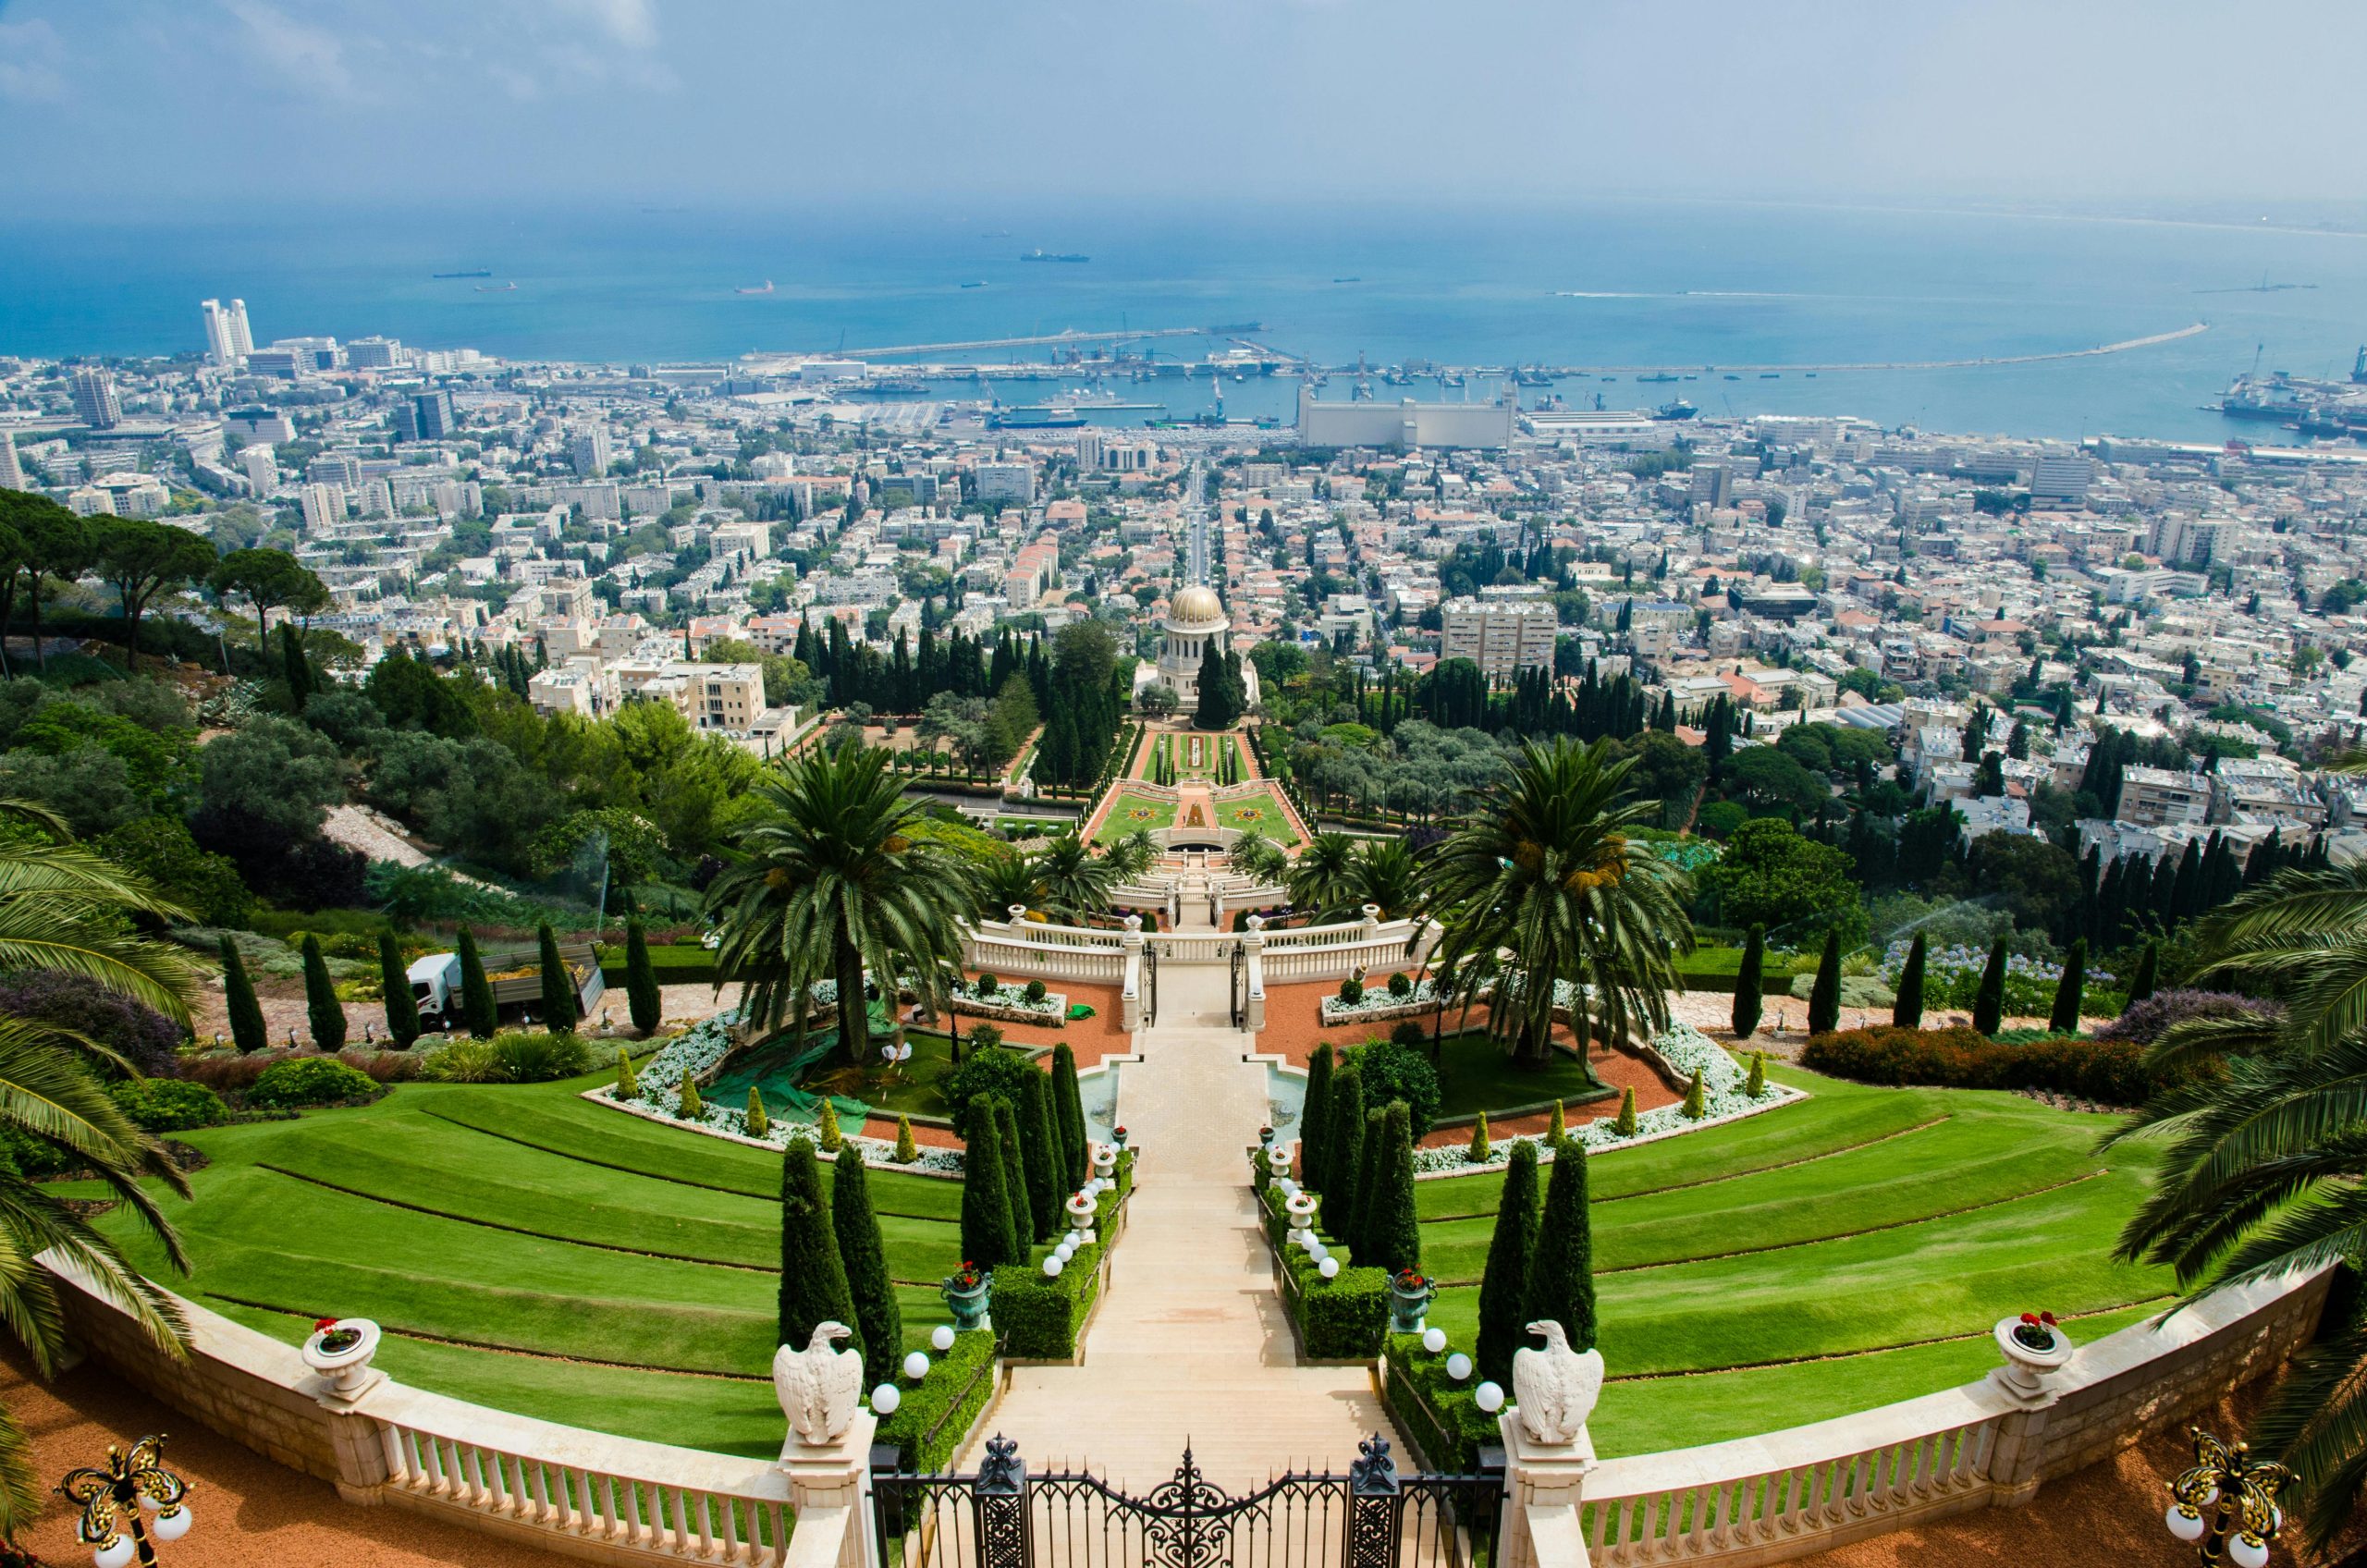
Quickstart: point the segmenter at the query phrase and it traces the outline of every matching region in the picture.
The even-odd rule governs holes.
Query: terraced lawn
[[[1726,1439],[1842,1414],[1968,1381],[1997,1361],[1987,1332],[2001,1316],[2042,1308],[2077,1320],[2075,1338],[2094,1338],[2158,1311],[2172,1292],[2167,1271],[2110,1262],[2111,1243],[2150,1179],[2154,1156],[2143,1147],[2093,1152],[2106,1119],[2057,1112],[2014,1095],[1863,1087],[1772,1065],[1769,1074],[1815,1097],[1729,1127],[1594,1158],[1590,1170],[1601,1346],[1613,1378],[1591,1427],[1604,1453],[1629,1453]],[[1420,1184],[1425,1268],[1444,1283],[1429,1320],[1466,1347],[1476,1332],[1478,1287],[1502,1178],[1493,1172]]]
[[[1110,805],[1094,837],[1095,843],[1108,845],[1132,836],[1134,832],[1171,827],[1175,822],[1176,805],[1173,801],[1155,799],[1122,789]]]
[[[193,1202],[167,1201],[196,1266],[186,1280],[163,1272],[162,1256],[111,1218],[139,1264],[202,1305],[292,1343],[322,1315],[370,1316],[388,1330],[380,1364],[396,1376],[437,1391],[595,1429],[757,1455],[778,1452],[782,1420],[769,1381],[778,1283],[780,1157],[639,1121],[576,1098],[595,1079],[528,1087],[405,1084],[374,1106],[187,1133],[213,1162],[192,1177]],[[949,1317],[934,1283],[959,1263],[959,1183],[876,1170],[869,1182],[903,1309],[907,1349]]]

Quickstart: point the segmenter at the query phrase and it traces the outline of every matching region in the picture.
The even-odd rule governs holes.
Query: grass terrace
[[[1591,1427],[1605,1454],[1633,1453],[1734,1438],[1845,1414],[1968,1381],[1997,1363],[1990,1328],[2007,1314],[2052,1309],[2085,1341],[2165,1307],[2174,1292],[2168,1270],[2111,1262],[2112,1242],[2146,1185],[2155,1155],[2141,1145],[2095,1153],[2105,1118],[2060,1112],[2012,1094],[1862,1087],[1771,1064],[1770,1079],[1809,1090],[1813,1098],[1720,1128],[1594,1157],[1590,1170],[1601,1347],[1613,1376]],[[1419,1183],[1425,1269],[1444,1283],[1429,1319],[1466,1350],[1476,1334],[1478,1290],[1502,1181],[1501,1170]]]
[[[1218,827],[1246,831],[1254,829],[1269,839],[1287,846],[1299,839],[1274,787],[1265,784],[1257,792],[1218,802],[1216,810]]]
[[[322,1315],[370,1316],[387,1331],[377,1363],[397,1378],[459,1398],[621,1435],[758,1456],[777,1453],[783,1424],[769,1378],[777,1311],[781,1156],[632,1118],[576,1097],[607,1075],[533,1086],[404,1085],[370,1106],[184,1133],[213,1163],[191,1177],[194,1203],[166,1200],[195,1261],[192,1278],[173,1276],[156,1249],[119,1215],[104,1220],[142,1269],[208,1307],[292,1343]],[[875,1169],[868,1181],[903,1312],[906,1349],[923,1348],[933,1326],[950,1320],[935,1284],[959,1263],[960,1182]]]
[[[1104,846],[1115,843],[1137,832],[1169,827],[1174,825],[1176,806],[1172,801],[1157,800],[1122,788],[1112,802],[1094,837],[1094,842]]]

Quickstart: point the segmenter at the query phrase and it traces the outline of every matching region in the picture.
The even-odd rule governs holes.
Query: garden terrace
[[[751,1455],[777,1454],[783,1427],[769,1376],[777,1317],[781,1156],[625,1116],[577,1097],[607,1075],[533,1086],[405,1084],[369,1107],[184,1133],[212,1161],[190,1178],[194,1201],[166,1200],[194,1260],[193,1276],[178,1278],[123,1215],[106,1219],[141,1269],[208,1308],[293,1344],[322,1314],[374,1317],[387,1332],[376,1364],[405,1382],[460,1399],[624,1436]],[[931,1328],[950,1320],[935,1284],[959,1262],[960,1182],[874,1168],[868,1181],[901,1307],[906,1349],[924,1348]]]
[[[2143,1145],[2094,1152],[2107,1119],[2057,1111],[2014,1095],[1951,1090],[1869,1088],[1771,1064],[1770,1080],[1809,1091],[1810,1098],[1729,1124],[1594,1157],[1589,1168],[1601,1347],[1613,1375],[1591,1425],[1599,1449],[1618,1455],[1722,1440],[1866,1408],[1975,1379],[1997,1361],[1989,1329],[2003,1316],[2044,1308],[2057,1313],[2083,1342],[2165,1307],[2176,1292],[2167,1270],[2110,1262],[2113,1242],[2150,1177],[2155,1154]],[[1466,1349],[1477,1331],[1477,1293],[1502,1178],[1501,1164],[1488,1172],[1417,1183],[1425,1269],[1444,1283],[1429,1318]]]

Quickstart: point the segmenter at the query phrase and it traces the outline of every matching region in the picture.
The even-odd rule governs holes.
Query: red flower
[[[337,1327],[339,1319],[333,1317],[322,1317],[315,1320],[315,1332],[325,1332]]]
[[[2039,1316],[2040,1319],[2043,1324],[2051,1329],[2056,1326],[2058,1321],[2054,1315],[2050,1312],[2042,1312]]]
[[[2039,1315],[2026,1312],[2020,1315],[2020,1320],[2023,1324],[2032,1326],[2039,1326],[2042,1320]]]

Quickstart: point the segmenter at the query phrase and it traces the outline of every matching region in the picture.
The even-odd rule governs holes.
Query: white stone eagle
[[[777,1351],[772,1368],[776,1391],[795,1439],[807,1446],[822,1446],[839,1439],[850,1426],[860,1400],[863,1373],[863,1358],[852,1351],[833,1349],[834,1341],[851,1338],[853,1330],[835,1320],[818,1323],[803,1351],[784,1343]]]
[[[1512,1366],[1513,1392],[1521,1423],[1530,1438],[1540,1444],[1565,1445],[1577,1440],[1600,1396],[1606,1372],[1600,1351],[1573,1352],[1562,1324],[1550,1319],[1527,1324],[1527,1332],[1544,1337],[1543,1350],[1522,1348],[1515,1353]]]

